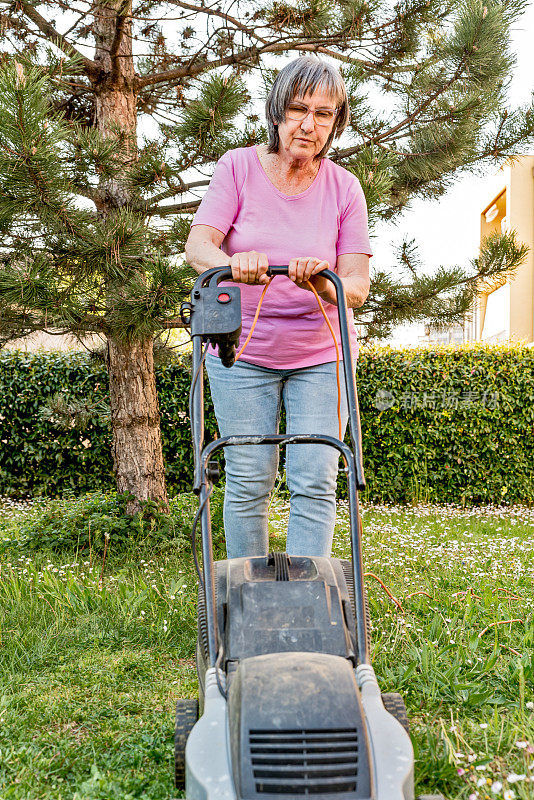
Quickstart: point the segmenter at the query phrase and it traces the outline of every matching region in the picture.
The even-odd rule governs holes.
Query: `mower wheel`
[[[383,693],[382,698],[383,704],[386,710],[401,724],[408,734],[410,733],[410,727],[406,707],[401,695],[398,693]],[[429,800],[431,800],[431,796],[429,796]]]
[[[198,719],[198,700],[182,699],[177,701],[176,715],[175,738],[175,786],[179,789],[184,789],[185,785],[185,749],[188,737],[193,727]]]

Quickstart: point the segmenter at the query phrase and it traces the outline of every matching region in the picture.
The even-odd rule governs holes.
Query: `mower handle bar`
[[[238,436],[221,438],[203,448],[204,432],[202,363],[203,359],[202,334],[192,335],[193,345],[193,382],[190,400],[190,412],[193,436],[194,462],[194,489],[200,496],[200,519],[202,534],[202,548],[208,639],[209,662],[211,666],[215,665],[219,648],[216,614],[211,523],[209,510],[210,480],[207,473],[208,457],[222,447],[243,444],[285,444],[322,443],[332,446],[338,450],[345,461],[349,496],[351,539],[357,620],[357,637],[360,663],[370,663],[365,628],[363,573],[360,528],[361,521],[358,502],[358,490],[365,488],[358,400],[352,361],[344,287],[339,275],[325,268],[320,274],[334,284],[338,310],[352,450],[339,440],[332,437],[313,435]],[[217,285],[224,280],[232,280],[231,268],[226,265],[212,268],[201,274],[195,282],[192,294],[193,299],[198,290],[208,285]],[[272,277],[277,275],[288,276],[288,265],[275,265],[269,267],[267,274]]]
[[[344,376],[348,407],[349,428],[356,469],[357,484],[360,491],[365,488],[358,398],[352,362],[352,356],[348,325],[347,309],[343,284],[339,276],[331,270],[326,269],[318,273],[335,285],[342,351]],[[218,285],[222,280],[233,280],[230,266],[213,267],[201,274],[195,282],[193,289],[193,297],[196,290],[210,284]],[[195,490],[198,491],[201,479],[200,470],[200,452],[202,448],[202,439],[197,439],[197,443],[194,442],[195,456]],[[272,277],[279,275],[288,276],[289,265],[273,265],[268,268],[267,274]],[[200,339],[195,347],[195,340],[199,337],[193,337],[193,373],[196,368],[196,364],[200,363],[201,345]],[[195,434],[203,438],[203,431],[198,429]]]

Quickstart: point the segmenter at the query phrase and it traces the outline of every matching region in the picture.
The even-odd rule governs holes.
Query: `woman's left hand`
[[[326,269],[330,269],[330,265],[328,261],[313,257],[292,258],[288,267],[288,276],[298,287],[311,291],[306,281],[311,281],[319,294],[327,289],[329,283],[327,279],[321,277],[317,274]]]

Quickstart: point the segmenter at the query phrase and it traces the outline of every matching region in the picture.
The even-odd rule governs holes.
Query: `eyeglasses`
[[[287,118],[297,121],[302,121],[307,117],[310,112],[309,108],[303,104],[297,103],[290,103],[286,110],[286,114]],[[331,124],[337,115],[337,109],[318,109],[312,112],[315,123],[320,126],[327,126]]]

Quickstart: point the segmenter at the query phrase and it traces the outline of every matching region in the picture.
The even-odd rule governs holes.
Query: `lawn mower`
[[[397,693],[382,694],[370,661],[370,623],[363,577],[361,531],[358,492],[365,488],[357,392],[352,366],[344,289],[339,276],[327,269],[320,274],[335,284],[352,447],[333,437],[318,434],[221,437],[204,446],[203,387],[203,362],[210,342],[217,347],[223,364],[230,369],[235,359],[241,328],[240,287],[221,283],[232,278],[229,266],[207,270],[195,281],[190,302],[182,304],[182,319],[191,329],[193,352],[190,415],[194,454],[194,490],[199,496],[199,506],[193,523],[192,548],[199,575],[197,665],[200,701],[180,700],[177,705],[175,737],[175,776],[177,789],[185,789],[186,800],[286,800],[311,796],[317,800],[414,800],[414,759],[405,705]],[[272,552],[263,557],[246,557],[214,562],[210,515],[210,495],[220,473],[215,454],[227,447],[268,444],[284,445],[324,443],[339,451],[347,479],[352,560]],[[271,267],[269,276],[289,275],[287,266]],[[196,533],[199,526],[202,570],[197,562]]]

